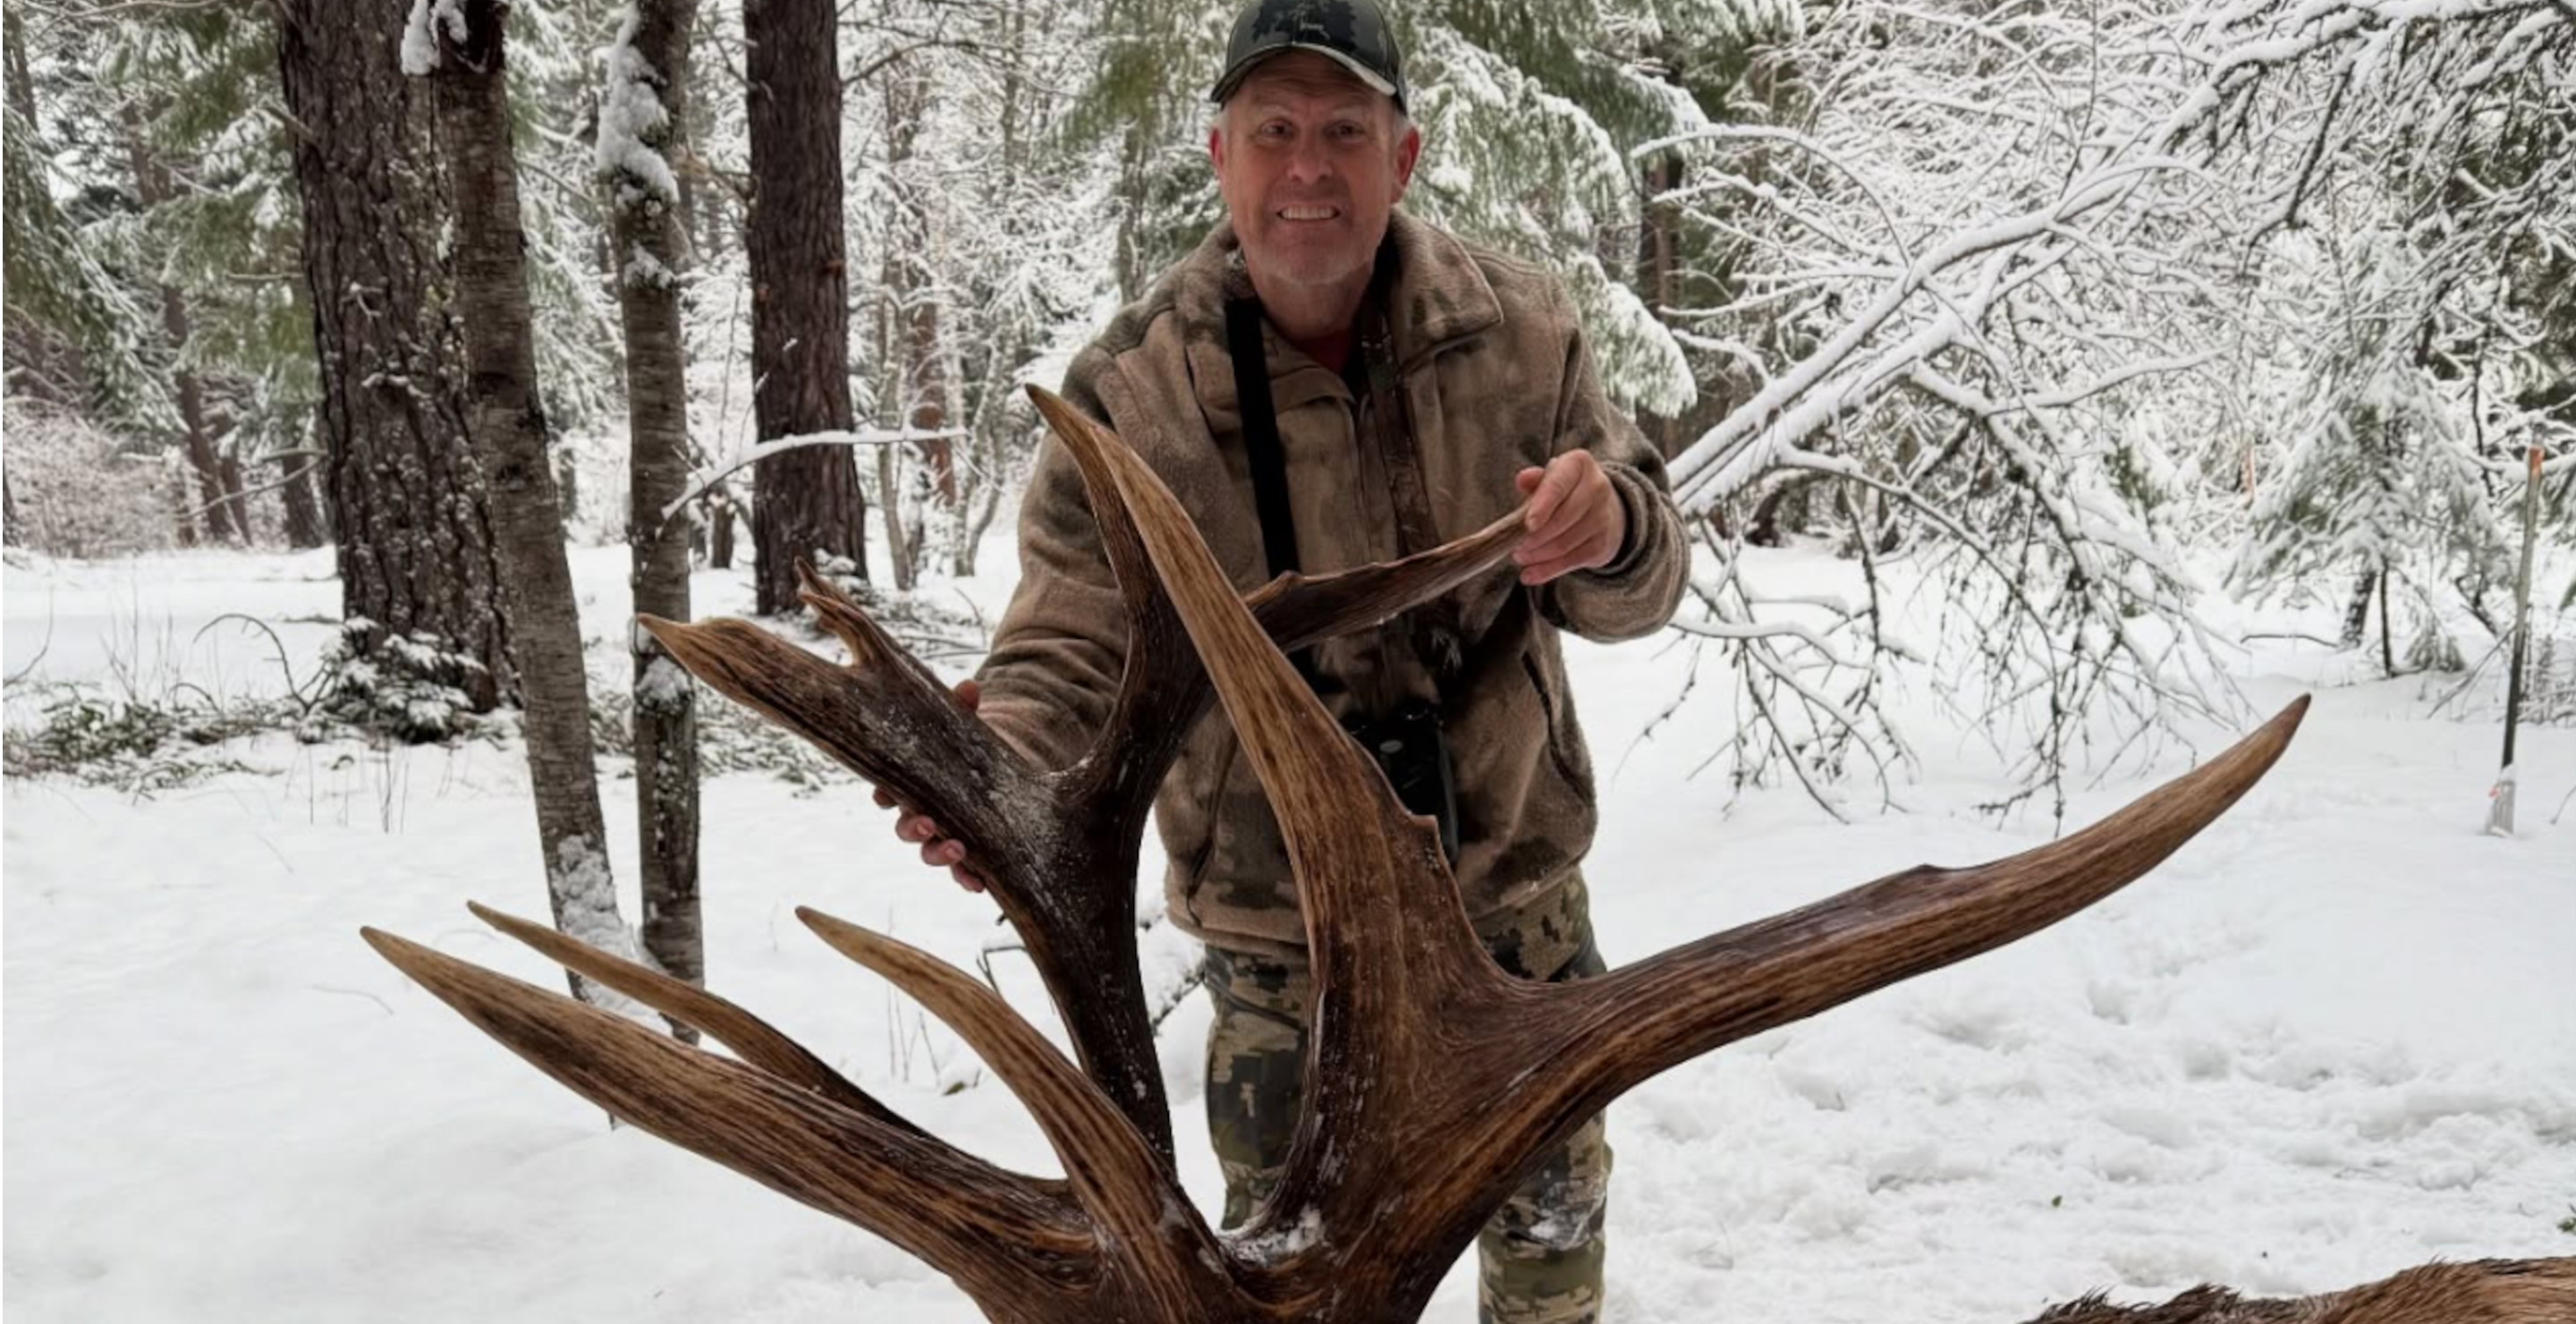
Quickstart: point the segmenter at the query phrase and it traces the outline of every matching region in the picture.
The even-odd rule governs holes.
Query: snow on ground
[[[2559,1222],[2576,1210],[2576,823],[2547,821],[2576,779],[2576,732],[2526,731],[2521,839],[2476,836],[2497,746],[2493,725],[2429,721],[2415,685],[2328,687],[2284,763],[2234,813],[2131,891],[2033,940],[1705,1057],[1650,1084],[1613,1109],[1612,1320],[2013,1321],[2095,1287],[2160,1297],[2207,1278],[2266,1293],[2325,1290],[2427,1259],[2576,1252]],[[370,923],[551,986],[554,972],[465,915],[468,897],[534,916],[545,908],[519,752],[489,743],[384,752],[269,737],[235,752],[255,768],[147,799],[53,779],[5,788],[5,1306],[15,1324],[48,1321],[966,1321],[975,1316],[942,1278],[894,1249],[600,1115],[489,1042],[366,950],[355,930]],[[855,785],[812,794],[747,773],[708,785],[704,844],[710,979],[940,1134],[1004,1164],[1055,1171],[1033,1127],[943,1031],[801,930],[789,910],[808,902],[967,963],[994,931],[991,906],[922,869]],[[1656,642],[1570,651],[1605,788],[1604,833],[1590,865],[1604,946],[1617,961],[1905,867],[1993,858],[2045,839],[2046,822],[1980,818],[1974,759],[1933,748],[1910,811],[1835,827],[1792,790],[1745,795],[1685,775],[1714,742],[1706,709],[1633,740],[1679,685],[1686,651]],[[337,605],[328,557],[201,554],[7,569],[6,669],[157,690],[178,679],[237,696],[280,684],[266,638],[209,620],[239,610],[279,623],[296,674],[307,674]],[[1210,1203],[1218,1177],[1197,1135],[1200,1003],[1166,1029],[1189,1188]],[[576,550],[588,634],[617,639],[624,552]],[[2332,662],[2313,649],[2259,658],[2246,689],[2267,712]],[[1011,558],[998,540],[963,594],[990,613],[1006,590]],[[748,606],[741,575],[701,576],[702,613]],[[1429,1318],[1472,1318],[1471,1272],[1450,1274]],[[2069,820],[2087,823],[2144,786],[2082,791]],[[632,824],[632,781],[605,783],[611,822]],[[634,843],[618,831],[615,861],[633,912]],[[1041,1005],[1024,970],[1011,988],[1023,1010]]]

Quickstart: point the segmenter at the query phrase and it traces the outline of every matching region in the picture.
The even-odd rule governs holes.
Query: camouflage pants
[[[1307,966],[1210,946],[1205,979],[1217,1012],[1210,1033],[1206,1099],[1210,1130],[1227,1186],[1224,1225],[1238,1227],[1277,1183],[1292,1139],[1306,1058],[1305,1006],[1312,986]],[[1612,1161],[1601,1117],[1595,1115],[1529,1173],[1478,1237],[1481,1324],[1596,1324],[1602,1304],[1607,1183]],[[1484,939],[1502,966],[1524,978],[1576,979],[1607,969],[1592,939],[1580,880]]]

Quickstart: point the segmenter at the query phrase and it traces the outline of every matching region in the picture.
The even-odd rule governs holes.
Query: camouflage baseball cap
[[[1261,61],[1290,50],[1311,50],[1336,60],[1373,89],[1393,99],[1400,111],[1406,108],[1407,97],[1401,67],[1401,57],[1382,11],[1374,0],[1249,0],[1238,13],[1229,43],[1225,70],[1211,92],[1210,100],[1221,105]]]

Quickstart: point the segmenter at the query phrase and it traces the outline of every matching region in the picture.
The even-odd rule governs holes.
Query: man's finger
[[[953,879],[968,892],[981,893],[987,890],[982,880],[962,865],[953,865],[950,870]]]
[[[1551,462],[1547,467],[1542,480],[1530,499],[1526,514],[1527,527],[1537,531],[1546,527],[1559,506],[1572,491],[1580,477],[1579,464],[1570,454]]]
[[[1523,567],[1520,578],[1523,584],[1536,586],[1576,570],[1594,568],[1608,563],[1616,548],[1605,535],[1583,541],[1564,553]]]
[[[873,790],[873,797],[876,804],[882,808],[890,808],[895,807],[896,801],[884,788],[878,787]]]
[[[1569,517],[1546,530],[1528,535],[1514,552],[1515,558],[1523,564],[1529,564],[1556,556],[1587,538],[1598,538],[1603,531],[1601,525],[1605,516],[1598,512],[1569,512]]]
[[[1610,503],[1615,497],[1604,482],[1597,491],[1587,486],[1559,507],[1557,515],[1542,526],[1534,526],[1532,531],[1515,550],[1515,558],[1525,565],[1558,552],[1585,536],[1599,536],[1611,514]]]
[[[964,711],[971,713],[977,711],[980,701],[980,684],[972,678],[959,682],[954,691],[955,698]]]

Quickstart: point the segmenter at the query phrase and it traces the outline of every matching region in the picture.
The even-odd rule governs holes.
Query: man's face
[[[1227,101],[1208,142],[1220,189],[1249,266],[1264,282],[1333,287],[1368,269],[1412,172],[1419,149],[1419,133],[1401,121],[1392,103],[1326,56],[1292,51],[1258,65]]]

